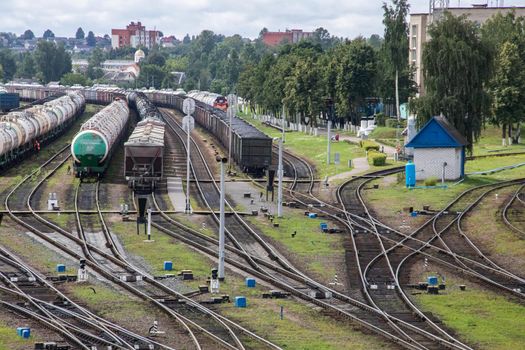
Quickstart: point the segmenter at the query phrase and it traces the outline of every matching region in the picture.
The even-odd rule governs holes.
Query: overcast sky
[[[199,33],[206,28],[225,35],[240,34],[245,37],[254,38],[264,26],[271,31],[299,28],[308,31],[324,26],[332,35],[354,38],[359,35],[383,34],[381,0],[236,0],[171,0],[47,0],[43,1],[29,0],[0,0],[0,31],[14,32],[20,34],[30,27],[37,36],[42,36],[45,29],[49,28],[58,36],[73,36],[80,25],[86,33],[91,29],[96,35],[111,34],[111,28],[123,28],[131,21],[139,20],[149,29],[155,28],[167,35],[173,34],[180,39],[187,33],[191,35]],[[428,0],[409,0],[412,12],[423,12],[428,10]],[[496,0],[461,0],[461,5],[468,6],[472,3],[496,3]],[[525,0],[505,0],[505,6],[525,6]],[[459,0],[450,0],[451,4],[457,5]]]

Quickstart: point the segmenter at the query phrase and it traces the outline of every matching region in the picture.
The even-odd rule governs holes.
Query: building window
[[[411,52],[411,60],[414,62],[416,62],[417,54],[417,52],[414,48]]]
[[[417,38],[413,36],[411,39],[411,47],[412,49],[416,49],[417,47]]]
[[[412,36],[416,36],[417,34],[417,25],[412,25]]]

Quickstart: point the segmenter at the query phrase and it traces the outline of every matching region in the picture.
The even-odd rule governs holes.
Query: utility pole
[[[228,158],[218,157],[216,159],[220,164],[221,171],[220,184],[220,215],[219,238],[219,257],[218,280],[223,281],[225,277],[224,272],[225,250],[225,187],[224,183],[225,181],[225,164]]]
[[[187,214],[191,214],[190,195],[190,190],[189,192],[190,184],[190,143],[191,139],[190,137],[191,131],[194,127],[194,119],[191,115],[195,109],[195,101],[191,98],[186,98],[183,103],[183,111],[186,115],[182,121],[182,125],[187,134],[187,165],[186,188],[186,206],[185,211]]]
[[[232,127],[233,117],[236,111],[235,110],[237,97],[233,94],[228,94],[227,99],[228,103],[227,114],[229,118],[229,138],[228,159],[228,167],[230,172],[232,168],[231,156],[232,142]]]
[[[283,185],[283,141],[284,143],[283,138],[279,138],[279,150],[278,171],[278,202],[277,215],[278,217],[282,217],[282,207]],[[284,131],[283,134],[284,136]]]

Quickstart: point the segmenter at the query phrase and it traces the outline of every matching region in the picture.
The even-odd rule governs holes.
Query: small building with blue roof
[[[464,177],[465,149],[468,143],[464,136],[460,134],[458,130],[452,126],[444,116],[437,116],[429,120],[419,131],[404,147],[413,148],[414,162],[416,169],[416,180],[424,180],[430,177],[435,177],[439,179],[452,180],[456,180]]]

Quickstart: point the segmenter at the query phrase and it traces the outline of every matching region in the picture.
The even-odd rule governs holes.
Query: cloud
[[[365,1],[361,0],[293,0],[289,1],[277,0],[192,0],[188,1],[162,0],[149,1],[139,0],[49,0],[44,1],[24,0],[1,0],[0,31],[8,31],[20,34],[30,27],[38,37],[49,27],[57,36],[73,36],[80,25],[86,33],[91,29],[96,35],[110,34],[112,28],[123,28],[131,21],[139,20],[149,29],[157,28],[165,34],[172,34],[181,39],[187,32],[191,35],[200,33],[205,28],[224,35],[240,34],[252,38],[256,37],[263,27],[273,31],[297,28],[309,31],[322,26],[334,35],[353,38],[359,35],[369,36],[374,33],[383,34],[382,15],[382,1],[378,0]],[[411,0],[413,12],[423,12],[428,10],[428,0]],[[518,5],[519,0],[506,0],[506,6]]]

